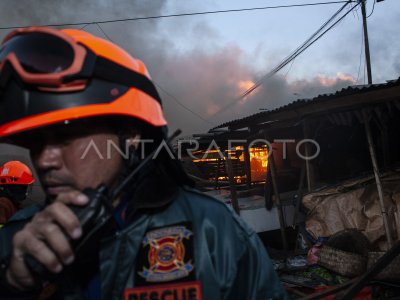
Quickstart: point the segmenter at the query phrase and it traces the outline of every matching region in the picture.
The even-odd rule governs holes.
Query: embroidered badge
[[[142,243],[142,252],[138,259],[138,263],[144,264],[139,268],[137,273],[142,280],[139,279],[138,285],[143,280],[148,283],[161,282],[166,282],[181,279],[187,277],[194,270],[192,240],[193,232],[183,225],[176,225],[176,226],[154,229],[146,233]]]

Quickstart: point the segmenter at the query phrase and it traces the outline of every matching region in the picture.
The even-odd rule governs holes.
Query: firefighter
[[[46,206],[16,221],[18,230],[10,224],[0,231],[0,244],[9,246],[0,248],[0,298],[13,299],[32,299],[48,292],[46,282],[51,282],[57,285],[52,296],[62,299],[285,299],[286,295],[265,250],[256,233],[252,230],[224,204],[196,191],[177,160],[170,156],[167,147],[156,152],[167,136],[167,123],[163,114],[161,100],[144,64],[113,43],[79,30],[30,27],[14,31],[6,37],[0,51],[0,137],[11,143],[28,148],[47,197]],[[1,242],[13,239],[11,244]],[[119,144],[119,151],[112,151]],[[128,185],[120,185],[128,179]]]
[[[35,180],[34,179],[31,171],[27,165],[19,161],[9,161],[0,168],[0,226],[2,227],[21,207],[22,202],[25,200],[31,187]]]

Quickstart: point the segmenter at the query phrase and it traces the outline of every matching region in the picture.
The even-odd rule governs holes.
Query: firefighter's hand
[[[7,271],[7,279],[10,284],[22,290],[32,288],[35,284],[35,280],[24,261],[25,255],[30,255],[33,257],[51,272],[56,273],[61,272],[64,266],[70,264],[74,261],[74,254],[68,239],[79,239],[82,234],[82,229],[76,216],[66,204],[71,204],[81,206],[87,204],[88,200],[87,196],[77,191],[72,191],[63,194],[59,194],[55,202],[49,205],[43,210],[35,215],[31,222],[15,235],[13,239],[13,249],[9,267]]]

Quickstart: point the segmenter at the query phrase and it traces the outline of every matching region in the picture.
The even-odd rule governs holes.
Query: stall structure
[[[388,249],[400,235],[400,173],[400,140],[398,136],[400,129],[400,78],[379,84],[351,86],[331,94],[320,95],[311,99],[300,99],[276,109],[260,112],[245,118],[230,121],[211,129],[208,133],[192,135],[198,146],[194,152],[189,144],[184,150],[197,154],[195,158],[188,155],[183,159],[188,170],[206,192],[218,196],[229,204],[259,232],[280,228],[282,236],[282,245],[287,248],[285,228],[303,223],[309,241],[330,236],[343,229],[355,228],[363,232],[376,247],[382,250]],[[300,217],[305,213],[305,220]]]

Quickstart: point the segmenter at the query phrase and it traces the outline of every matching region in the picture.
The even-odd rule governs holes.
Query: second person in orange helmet
[[[26,198],[30,190],[31,185],[35,182],[31,171],[27,165],[19,161],[9,161],[0,167],[0,226],[2,227],[21,207],[22,203]]]

